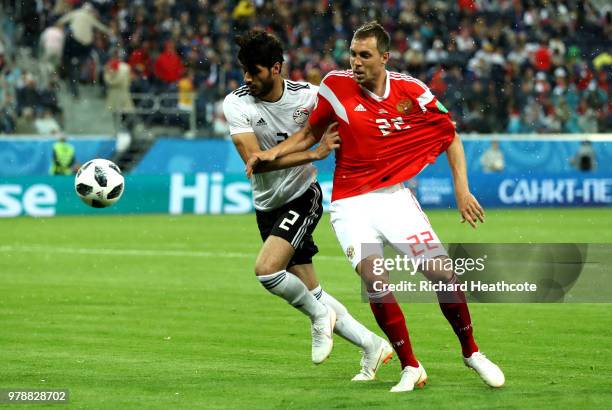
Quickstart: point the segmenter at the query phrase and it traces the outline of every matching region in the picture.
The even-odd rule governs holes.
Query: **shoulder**
[[[403,88],[416,92],[422,93],[429,90],[426,84],[418,79],[407,74],[400,73],[396,72],[389,72],[390,81],[391,81],[396,85]]]
[[[293,81],[285,79],[286,83],[286,86],[287,90],[292,91],[297,91],[308,90],[312,89],[313,85],[307,82],[297,81]]]
[[[330,80],[328,79],[344,78],[348,77],[349,78],[353,78],[353,74],[352,70],[332,70],[324,77],[323,81]]]
[[[347,82],[353,82],[353,74],[352,70],[333,70],[326,75],[322,80],[321,84],[329,87],[338,84],[344,84]]]
[[[313,101],[317,94],[320,87],[307,82],[299,82],[286,80],[286,89],[288,94],[292,101]]]
[[[228,94],[225,98],[223,103],[224,107],[227,106],[247,106],[251,99],[252,99],[248,88],[245,84],[244,86],[240,87]]]
[[[232,96],[231,98],[241,99],[242,98],[248,96],[250,96],[250,92],[248,86],[244,85],[236,89],[229,94],[228,94],[226,98]]]

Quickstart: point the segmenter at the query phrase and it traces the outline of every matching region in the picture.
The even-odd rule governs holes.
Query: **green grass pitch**
[[[610,304],[471,304],[476,337],[482,350],[502,366],[508,383],[501,390],[488,389],[473,372],[463,366],[456,338],[435,304],[403,304],[416,354],[426,367],[430,380],[425,389],[405,394],[388,394],[389,388],[398,381],[400,367],[396,359],[381,368],[376,382],[354,385],[349,379],[358,371],[360,354],[356,348],[338,337],[331,357],[319,367],[310,362],[309,321],[282,301],[268,294],[254,278],[252,266],[260,244],[253,215],[229,216],[152,216],[59,217],[44,219],[19,218],[0,221],[0,388],[70,389],[71,408],[265,408],[269,409],[302,408],[605,408],[612,402],[612,312]],[[431,211],[429,216],[439,236],[446,242],[612,242],[612,209],[550,210],[489,211],[487,222],[476,231],[458,223],[457,212]],[[344,302],[354,316],[380,335],[368,306],[359,300],[359,281],[344,259],[325,215],[315,234],[321,252],[314,262],[324,288]]]

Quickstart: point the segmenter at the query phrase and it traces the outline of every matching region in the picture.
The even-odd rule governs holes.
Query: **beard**
[[[267,95],[273,88],[274,84],[274,80],[270,77],[267,81],[262,81],[260,86],[254,89],[250,89],[251,95],[258,98]]]

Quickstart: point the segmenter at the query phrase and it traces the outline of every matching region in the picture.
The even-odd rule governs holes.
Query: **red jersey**
[[[418,174],[426,165],[435,162],[436,157],[446,150],[454,138],[455,128],[447,111],[422,82],[408,75],[387,71],[385,94],[379,97],[357,84],[351,70],[330,72],[321,83],[314,110],[309,119],[311,125],[324,128],[332,121],[339,122],[338,131],[342,140],[341,148],[336,151],[336,165],[333,184],[332,201],[365,193],[408,180]]]

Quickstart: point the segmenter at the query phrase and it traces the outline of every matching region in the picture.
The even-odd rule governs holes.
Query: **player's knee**
[[[282,269],[281,267],[277,266],[277,264],[272,261],[268,260],[258,260],[255,265],[254,271],[256,276],[263,276],[272,274]]]
[[[384,260],[379,256],[370,256],[365,258],[357,265],[356,270],[359,275],[364,283],[369,289],[377,283],[388,283],[388,272],[380,266],[383,266],[378,262]]]

